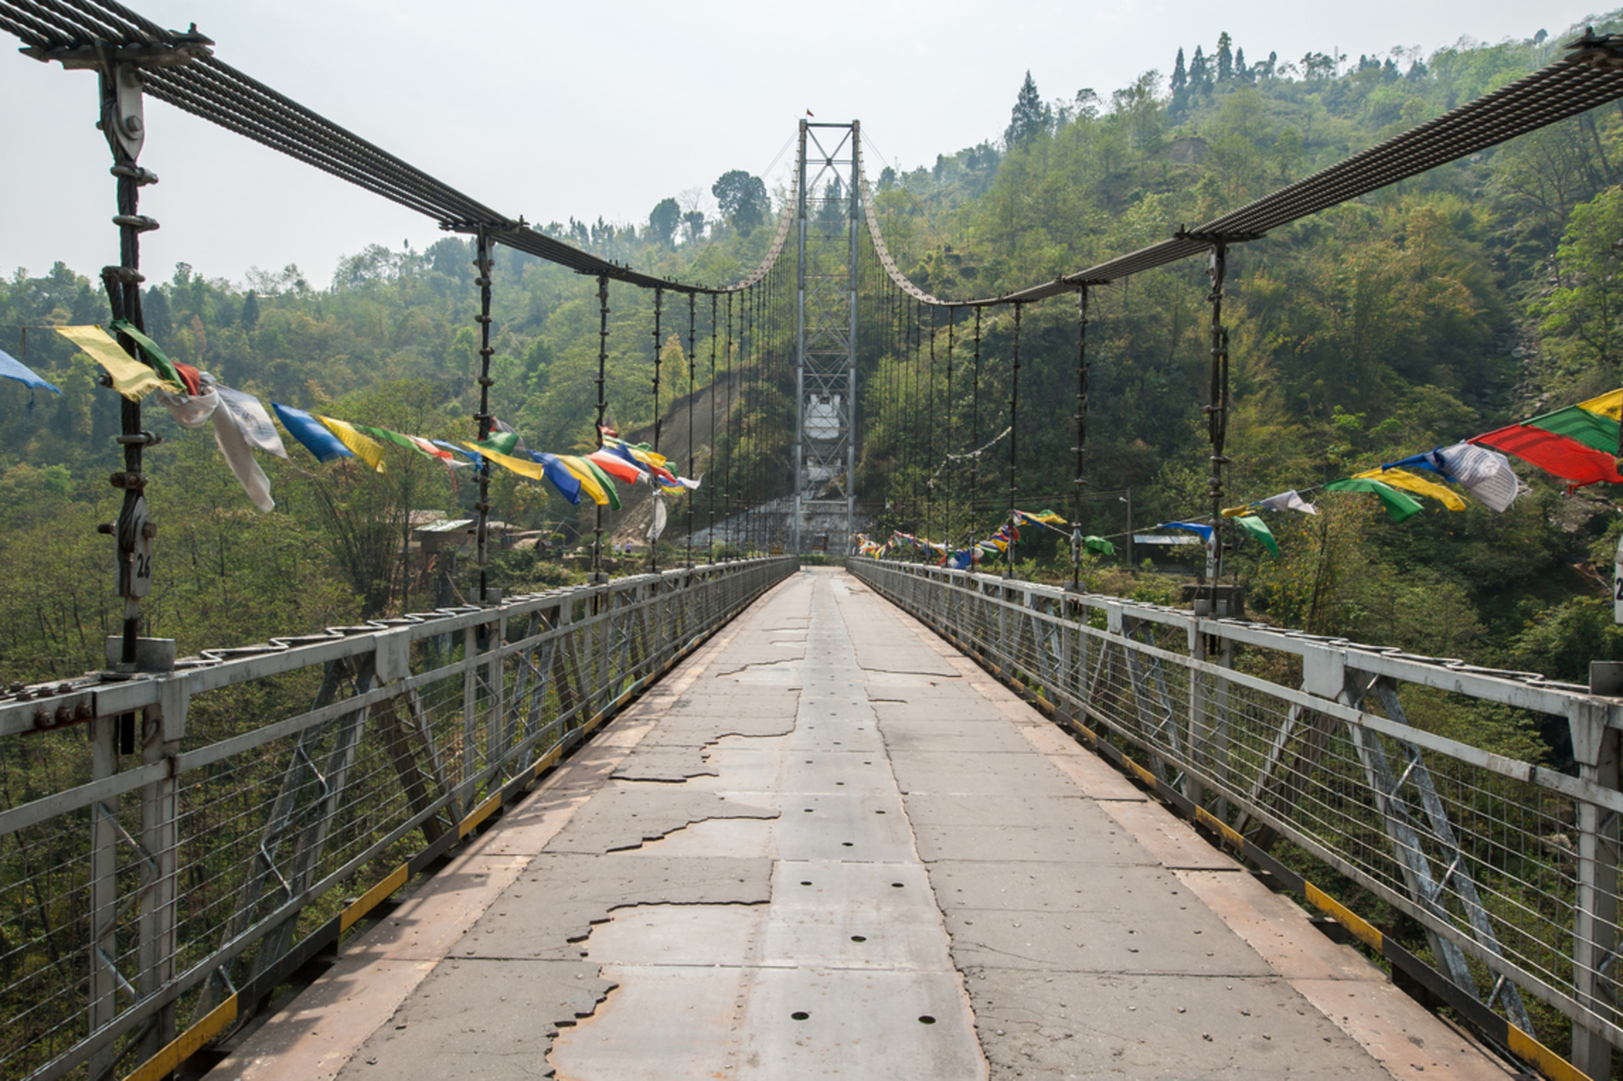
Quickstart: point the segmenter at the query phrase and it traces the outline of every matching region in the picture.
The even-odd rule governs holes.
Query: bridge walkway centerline
[[[842,571],[820,568],[793,574],[656,686],[386,918],[347,944],[333,968],[229,1052],[210,1078],[567,1078],[981,1078],[1166,1077],[1506,1078],[1512,1075],[1461,1034],[1402,993],[1356,951],[1322,936],[1304,915],[936,636]]]

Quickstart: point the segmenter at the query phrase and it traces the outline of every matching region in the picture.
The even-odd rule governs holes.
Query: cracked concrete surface
[[[1323,939],[1289,900],[1274,895],[1131,784],[933,636],[840,571],[796,574],[638,703],[381,925],[347,948],[341,963],[215,1072],[222,1077],[541,1077],[586,1081],[682,1078],[1220,1078],[1506,1077],[1456,1033],[1406,999],[1354,951]]]

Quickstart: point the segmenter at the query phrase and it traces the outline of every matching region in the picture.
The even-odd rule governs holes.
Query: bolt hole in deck
[[[809,1019],[810,1014],[805,1011],[796,1011],[791,1014],[791,1019],[798,1021],[804,1021]]]

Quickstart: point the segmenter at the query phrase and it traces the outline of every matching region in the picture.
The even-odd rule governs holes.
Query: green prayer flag
[[[1323,485],[1325,490],[1364,492],[1376,495],[1383,502],[1391,521],[1400,522],[1422,510],[1422,504],[1390,486],[1368,478],[1349,477]]]
[[[622,503],[617,495],[615,483],[603,469],[586,457],[582,457],[581,460],[591,471],[608,495],[610,509],[616,511],[622,509]]]
[[[492,431],[488,439],[475,442],[475,445],[508,456],[513,456],[520,438],[516,432],[508,432]]]
[[[1088,552],[1102,555],[1113,556],[1117,553],[1113,543],[1097,535],[1088,535],[1083,540],[1084,549]]]
[[[124,334],[136,342],[145,356],[148,364],[163,380],[184,387],[186,384],[174,367],[173,363],[156,343],[126,320],[114,320],[110,325],[114,332]]]
[[[1263,544],[1266,549],[1275,557],[1280,555],[1276,540],[1267,524],[1259,516],[1234,516],[1231,521]]]
[[[393,431],[359,424],[354,424],[356,429],[376,439],[387,442],[422,453],[421,447],[404,435]]]
[[[1571,439],[1592,449],[1615,455],[1619,445],[1619,423],[1606,416],[1596,414],[1574,405],[1530,419],[1524,423]]]

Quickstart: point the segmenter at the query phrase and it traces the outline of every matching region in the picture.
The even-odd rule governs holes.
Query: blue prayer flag
[[[0,351],[0,376],[18,381],[32,389],[46,389],[58,394],[62,393],[59,388],[40,377],[30,369],[3,351]]]
[[[291,435],[322,463],[342,458],[354,458],[353,453],[338,440],[328,428],[304,411],[272,402],[272,406],[279,420]]]
[[[1181,522],[1162,523],[1154,528],[1161,529],[1174,529],[1198,534],[1203,540],[1209,542],[1213,532],[1213,527],[1209,525]]]
[[[525,451],[532,460],[543,465],[545,477],[559,493],[572,504],[579,504],[582,491],[581,481],[554,455],[549,453],[536,451]]]

